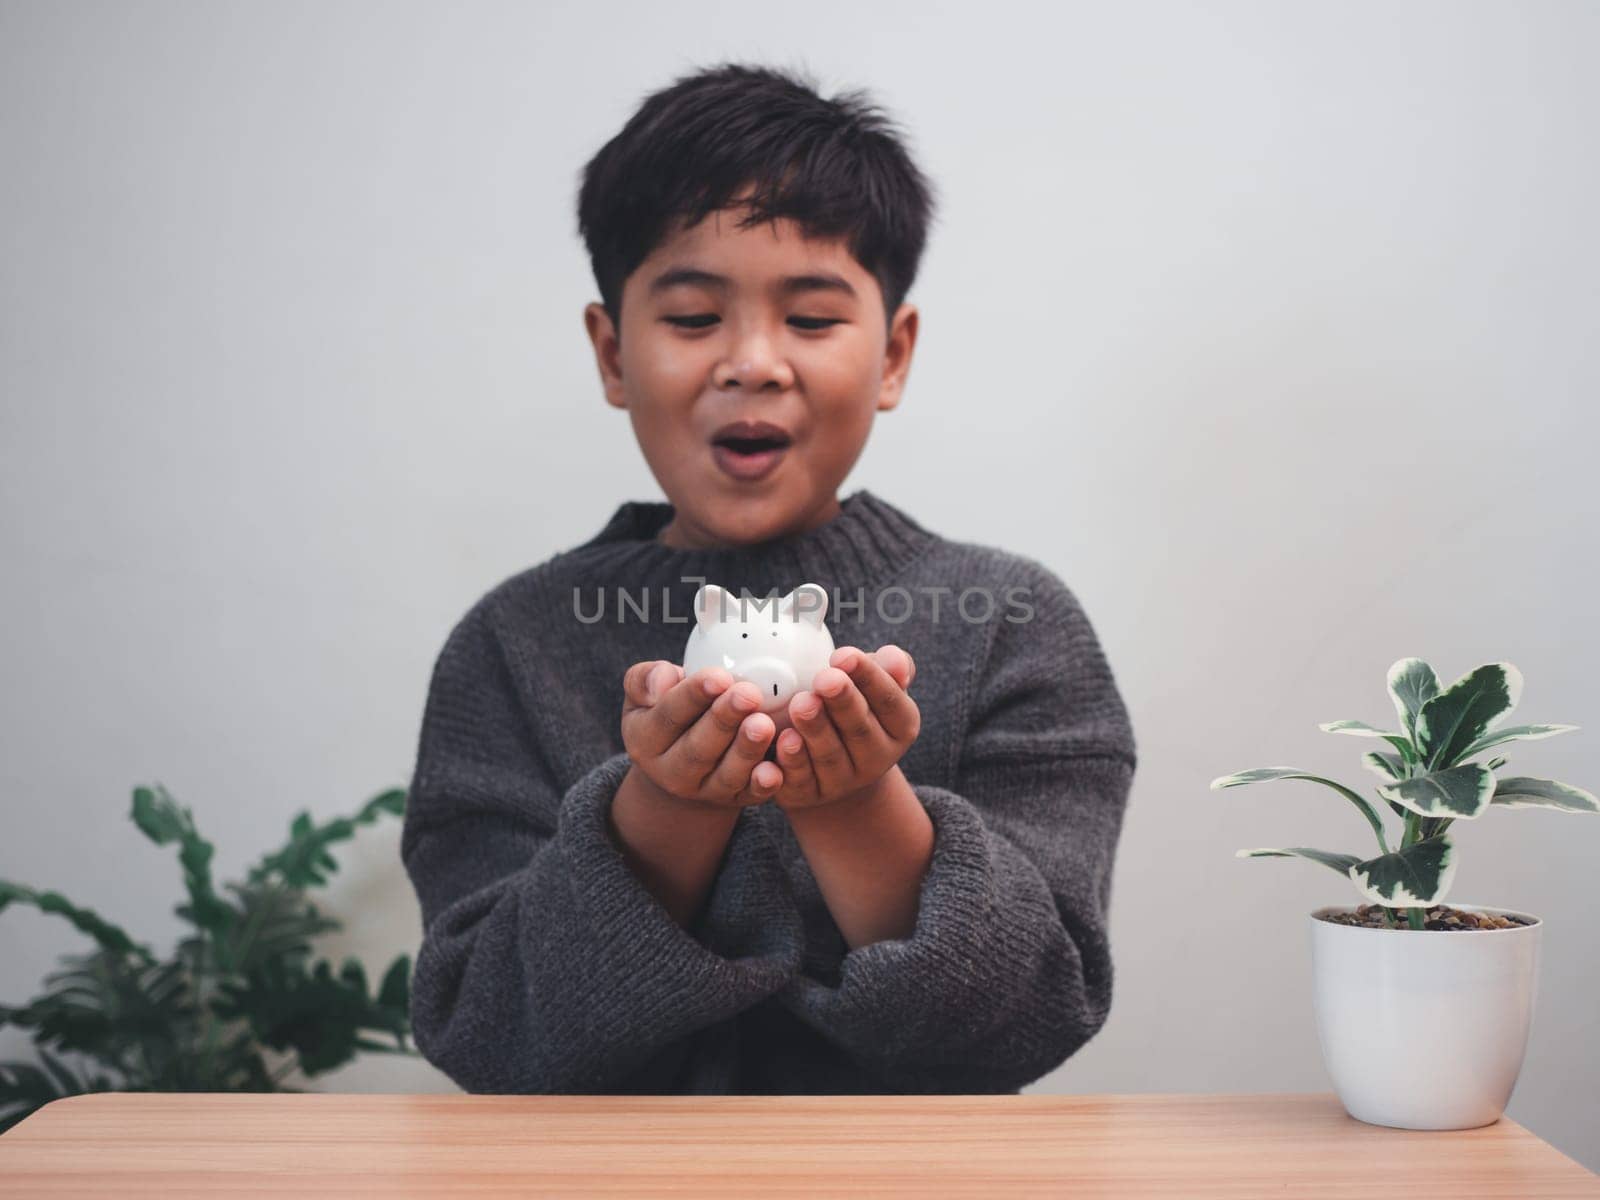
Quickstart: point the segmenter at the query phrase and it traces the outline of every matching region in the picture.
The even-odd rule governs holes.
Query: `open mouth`
[[[712,438],[712,455],[718,467],[729,477],[742,482],[758,481],[772,471],[785,456],[793,438],[784,427],[765,420],[743,419],[724,425]]]
[[[742,455],[756,455],[771,450],[785,448],[789,443],[787,439],[775,436],[769,437],[747,438],[738,437],[718,438],[714,444],[728,449],[734,453]]]
[[[718,466],[725,474],[739,481],[746,482],[762,479],[775,468],[785,455],[791,443],[787,435],[780,431],[746,435],[726,435],[715,438],[712,444],[712,455]]]

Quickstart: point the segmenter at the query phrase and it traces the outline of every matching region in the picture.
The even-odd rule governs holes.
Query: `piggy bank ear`
[[[800,586],[783,598],[782,607],[785,613],[794,619],[806,621],[816,627],[820,628],[826,615],[828,604],[828,592],[818,584],[808,583]]]
[[[694,609],[698,624],[704,626],[712,626],[720,623],[726,615],[726,592],[721,586],[703,583],[696,593]]]

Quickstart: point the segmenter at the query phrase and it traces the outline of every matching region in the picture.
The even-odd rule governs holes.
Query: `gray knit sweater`
[[[1035,559],[939,536],[864,488],[825,526],[755,547],[689,551],[654,540],[674,512],[667,502],[625,502],[596,537],[499,583],[452,630],[432,672],[403,832],[401,857],[419,899],[425,932],[414,970],[411,1020],[418,1049],[466,1091],[494,1093],[1011,1093],[1057,1067],[1103,1025],[1112,991],[1106,915],[1113,862],[1136,758],[1130,720],[1096,636],[1072,591]],[[826,622],[836,644],[872,649],[893,642],[914,655],[921,734],[900,765],[934,824],[935,841],[912,936],[848,949],[782,811],[770,803],[741,809],[706,904],[688,929],[678,925],[629,868],[607,825],[608,807],[630,763],[620,737],[621,675],[634,661],[681,658],[700,580],[767,597],[813,581],[831,592]]]

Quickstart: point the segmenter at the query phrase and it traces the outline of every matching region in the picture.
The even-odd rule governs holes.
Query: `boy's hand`
[[[816,673],[811,692],[800,692],[790,701],[789,714],[795,726],[778,736],[776,757],[784,779],[773,801],[786,810],[813,807],[849,798],[874,784],[903,757],[920,732],[920,710],[906,692],[915,675],[915,664],[908,652],[887,644],[870,655],[852,646],[838,647],[830,657],[830,666]]]
[[[770,800],[784,779],[781,770],[763,758],[776,730],[773,720],[760,710],[761,694],[754,684],[735,681],[727,670],[711,666],[684,679],[682,667],[665,660],[637,662],[624,673],[621,729],[625,748],[636,767],[665,795],[684,803],[717,807],[742,807]]]

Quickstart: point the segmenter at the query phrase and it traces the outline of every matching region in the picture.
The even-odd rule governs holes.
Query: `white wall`
[[[1041,557],[1084,599],[1132,707],[1142,757],[1114,887],[1117,999],[1109,1026],[1040,1091],[1325,1090],[1309,1005],[1306,911],[1351,893],[1309,863],[1235,861],[1246,844],[1365,845],[1366,827],[1339,799],[1301,782],[1213,794],[1210,778],[1243,767],[1288,761],[1362,782],[1361,742],[1318,733],[1318,721],[1390,717],[1382,673],[1395,657],[1422,655],[1450,679],[1483,660],[1510,659],[1528,678],[1519,718],[1586,728],[1510,751],[1519,770],[1600,787],[1594,634],[1600,174],[1594,149],[1600,7],[1578,4],[999,4],[938,10],[921,4],[703,5],[0,3],[0,551],[4,556],[0,761],[6,792],[0,876],[60,889],[166,948],[177,933],[178,869],[128,822],[131,787],[163,781],[217,842],[223,879],[279,840],[300,807],[329,817],[408,779],[428,674],[448,627],[488,585],[592,534],[622,499],[658,497],[624,417],[603,405],[579,313],[595,293],[571,215],[578,168],[651,88],[724,56],[811,67],[828,90],[865,84],[904,121],[945,202],[916,290],[924,325],[906,404],[883,419],[854,477],[940,531]],[[1600,939],[1593,879],[1600,819],[1504,811],[1462,829],[1457,899],[1532,909],[1548,921],[1538,1021],[1511,1116],[1600,1169]],[[374,972],[421,936],[392,821],[348,850],[329,904],[349,925],[327,953],[359,953]],[[0,920],[0,1000],[19,1002],[78,940],[62,922],[11,909]],[[425,1064],[371,1058],[317,1083],[331,1090],[450,1090]]]

